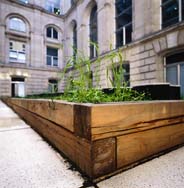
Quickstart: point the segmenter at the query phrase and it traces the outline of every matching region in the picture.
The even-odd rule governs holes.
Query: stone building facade
[[[99,44],[99,55],[107,54],[111,49],[110,45],[114,50],[118,49],[122,50],[123,55],[128,66],[127,70],[129,75],[130,87],[141,84],[164,83],[169,82],[170,84],[181,85],[181,94],[184,95],[184,0],[175,1],[163,0],[143,0],[139,1],[135,0],[75,0],[71,1],[65,0],[60,1],[58,0],[1,0],[0,5],[0,90],[0,96],[9,96],[14,95],[18,82],[20,89],[20,94],[23,89],[25,95],[37,93],[47,92],[50,86],[52,91],[54,85],[58,84],[58,90],[63,91],[62,83],[58,82],[58,74],[66,64],[68,58],[74,54],[72,46],[74,46],[92,59],[96,57],[94,50],[90,46],[90,39]],[[109,65],[108,62],[103,62],[101,66],[101,76],[100,83],[102,87],[109,87],[108,79],[106,77],[106,70]],[[24,22],[25,28],[23,32],[15,28],[11,29],[10,22],[11,18],[17,18]],[[19,61],[13,61],[15,54],[11,53],[13,49],[12,45],[20,47],[22,44],[22,49]],[[24,86],[20,85],[24,82]]]

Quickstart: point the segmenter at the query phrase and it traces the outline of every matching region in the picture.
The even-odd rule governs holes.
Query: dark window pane
[[[124,45],[123,42],[124,41],[123,34],[123,29],[117,32],[116,33],[116,47],[119,47]]]
[[[175,65],[176,66],[171,66],[166,68],[166,81],[174,85],[177,85],[178,84],[177,75],[177,66]]]
[[[95,43],[97,44],[98,40],[98,34],[97,36],[98,31],[97,24],[97,6],[96,6],[92,9],[90,17],[90,42]],[[92,58],[96,57],[97,53],[94,45],[92,43],[90,46],[90,58]]]
[[[124,10],[130,7],[132,3],[131,1],[133,0],[116,0],[116,15],[118,15]]]
[[[120,66],[118,66],[114,69],[113,73],[115,70],[116,74],[120,75],[120,79],[122,80],[120,80],[122,84],[122,87],[124,83],[126,83],[128,87],[130,83],[130,73],[129,75],[130,68],[129,63],[125,63],[127,64],[123,64],[121,69],[120,70]],[[115,86],[116,84],[115,82],[118,80],[115,80],[115,75],[112,75],[112,78],[113,80]]]
[[[47,47],[47,55],[52,56],[58,56],[58,49]]]
[[[53,37],[54,39],[58,39],[58,33],[53,27]]]
[[[52,57],[47,55],[47,65],[50,65],[51,67],[52,63]]]
[[[162,26],[163,28],[174,24],[178,22],[179,20],[179,5],[178,0],[168,0],[166,1],[161,1],[163,2],[162,5]]]
[[[132,38],[131,36],[132,34],[132,0],[116,0],[116,47],[118,47],[122,46],[127,43],[131,42]],[[125,35],[125,39],[124,37]]]
[[[166,64],[169,65],[167,64],[172,64],[178,62],[184,62],[184,54],[182,51],[181,53],[177,53],[173,55],[171,55],[167,57],[166,58]]]
[[[132,8],[131,7],[117,17],[116,20],[116,27],[119,28],[131,22],[132,22]]]
[[[51,32],[52,28],[50,27],[48,27],[47,30],[47,37],[51,38],[52,37]]]
[[[128,25],[125,29],[127,30],[125,30],[126,44],[130,43],[132,40],[132,24]]]
[[[73,29],[73,54],[74,60],[76,60],[77,50],[77,25],[75,21]]]
[[[12,77],[12,81],[24,82],[24,78],[22,77]]]

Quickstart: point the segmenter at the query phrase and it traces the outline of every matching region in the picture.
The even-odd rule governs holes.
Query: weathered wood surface
[[[99,176],[107,174],[115,170],[116,166],[115,152],[116,144],[114,138],[110,138],[94,142],[90,142],[87,140],[79,137],[61,127],[46,119],[41,117],[36,114],[29,111],[17,105],[9,103],[10,106],[29,124],[39,133],[44,137],[59,150],[63,153],[91,178],[99,177]]]
[[[178,125],[173,125],[167,126],[145,131],[132,134],[125,135],[123,136],[117,137],[117,168],[120,168],[133,163],[140,160],[155,154],[159,153],[159,152],[175,146],[184,143],[184,124],[176,124]]]
[[[53,102],[49,100],[41,100],[23,99],[12,99],[11,102],[15,105],[19,106],[27,110],[45,118],[60,125],[68,130],[72,132],[74,132],[74,105],[71,103],[62,103],[58,101],[57,102],[55,101]]]
[[[26,101],[18,99],[10,100],[5,101],[10,105],[31,125],[85,172],[89,176],[96,179],[105,175],[113,173],[121,169],[160,152],[180,144],[184,143],[184,101],[168,101],[160,102],[155,101],[151,102],[129,103],[123,103],[96,105],[88,104],[55,104],[52,106],[47,101],[27,100]],[[63,110],[61,118],[59,117],[61,108]],[[63,124],[68,125],[67,129]],[[59,111],[55,114],[54,114],[57,110]],[[56,118],[59,122],[55,121]]]
[[[92,149],[93,167],[93,172],[94,177],[98,177],[102,175],[107,174],[113,171],[115,171],[116,167],[116,142],[115,138],[108,138],[106,139],[100,140],[93,142]]]
[[[92,140],[96,140],[111,137],[137,132],[158,127],[172,125],[180,123],[184,123],[184,101],[180,102],[180,101],[168,101],[164,102],[152,102],[130,103],[110,105],[98,105],[92,106],[91,111],[91,134]]]
[[[73,134],[59,126],[30,112],[18,106],[13,105],[13,109],[24,119],[25,119],[28,124],[29,124],[52,144],[63,153],[72,161],[82,170],[91,177],[92,177],[93,174],[91,156],[91,145],[88,141],[75,136]]]

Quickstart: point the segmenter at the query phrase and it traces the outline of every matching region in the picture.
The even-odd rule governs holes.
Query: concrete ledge
[[[100,178],[119,171],[119,170],[164,151],[165,150],[184,143],[184,101],[163,101],[141,102],[132,102],[101,104],[79,104],[56,101],[52,102],[48,100],[8,99],[3,100],[10,106],[37,131],[59,150],[63,153],[85,173],[93,180]]]

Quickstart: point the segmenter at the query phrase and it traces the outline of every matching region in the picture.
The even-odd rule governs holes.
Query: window
[[[95,45],[98,43],[98,36],[97,32],[98,34],[97,17],[97,6],[93,7],[93,8],[90,15],[90,44],[91,42],[90,47],[90,58],[93,58],[97,56],[97,50]]]
[[[47,65],[49,66],[53,66],[57,67],[58,65],[58,49],[53,48],[49,47],[47,47]]]
[[[184,1],[182,0],[162,0],[162,28],[164,28],[168,26],[172,25],[179,22],[180,20],[181,22],[184,18]]]
[[[125,83],[127,85],[125,86],[130,86],[130,68],[129,63],[124,63],[123,62],[122,67],[120,70],[120,65],[114,68],[114,70],[112,70],[112,75],[113,85],[116,86],[116,80],[115,76],[122,74],[120,79],[121,79],[122,86],[124,86]],[[119,75],[118,78],[116,79],[119,79]]]
[[[76,60],[77,50],[77,26],[76,22],[74,22],[73,31],[73,56],[74,60]]]
[[[51,27],[48,27],[46,33],[47,37],[54,39],[58,39],[58,33],[55,28]]]
[[[46,0],[46,10],[47,10],[52,13],[59,15],[61,14],[60,4],[60,0]]]
[[[25,63],[26,59],[26,44],[22,42],[14,41],[10,41],[9,44],[9,58],[10,62],[12,62]]]
[[[58,80],[54,79],[50,79],[48,85],[48,90],[50,93],[54,93],[58,92]]]
[[[181,90],[181,96],[184,96],[184,51],[183,53],[179,53],[166,57],[166,81],[174,85],[180,85],[181,89],[180,92]]]
[[[26,32],[26,26],[23,20],[22,20],[18,18],[14,17],[15,18],[10,18],[9,23],[9,29],[23,32]]]
[[[116,0],[116,35],[116,46],[117,48],[126,44],[130,43],[132,40],[132,0]]]
[[[25,97],[25,87],[24,78],[20,77],[13,77],[11,80],[11,93],[12,97]]]

